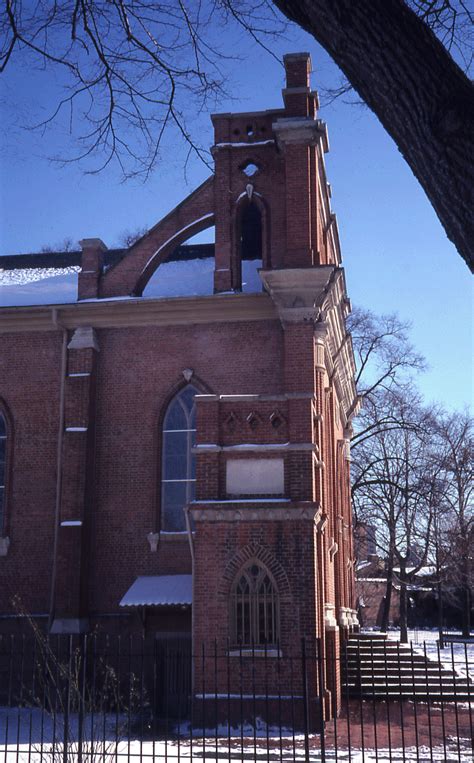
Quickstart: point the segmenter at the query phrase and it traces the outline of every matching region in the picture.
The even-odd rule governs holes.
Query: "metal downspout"
[[[54,617],[57,565],[57,556],[61,497],[62,477],[62,459],[64,428],[64,417],[65,381],[67,354],[67,330],[59,323],[58,319],[57,308],[52,308],[52,321],[54,326],[62,332],[61,369],[59,408],[58,440],[56,462],[56,489],[54,519],[53,560],[51,582],[50,599],[48,621],[48,632],[50,631]]]

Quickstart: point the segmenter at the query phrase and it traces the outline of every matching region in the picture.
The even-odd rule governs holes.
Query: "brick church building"
[[[317,115],[317,94],[310,89],[308,53],[285,56],[286,78],[282,108],[260,112],[213,114],[215,173],[126,251],[109,251],[99,238],[81,240],[82,252],[56,256],[77,271],[77,299],[64,303],[0,307],[0,630],[21,630],[25,611],[55,633],[76,633],[95,628],[117,632],[191,633],[195,650],[210,637],[231,646],[286,650],[303,636],[337,648],[341,633],[356,626],[349,475],[350,423],[357,407],[351,340],[344,323],[350,309],[324,159],[328,146],[326,126]],[[147,297],[147,285],[169,266],[190,274],[212,261],[210,294]],[[187,239],[215,226],[215,245],[185,246]],[[42,259],[29,254],[21,266],[32,271]],[[244,288],[252,267],[259,289]]]

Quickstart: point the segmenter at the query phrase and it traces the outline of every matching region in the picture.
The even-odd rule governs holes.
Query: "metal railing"
[[[318,641],[298,643],[291,653],[277,647],[247,649],[210,642],[192,653],[190,641],[137,636],[123,637],[95,633],[82,636],[0,636],[0,763],[27,761],[49,761],[86,763],[121,761],[284,761],[300,762],[341,761],[364,763],[395,761],[457,761],[464,763],[474,760],[474,658],[466,645],[451,644],[443,650],[421,641],[406,647],[383,639],[350,638],[337,653],[328,648],[324,655]]]

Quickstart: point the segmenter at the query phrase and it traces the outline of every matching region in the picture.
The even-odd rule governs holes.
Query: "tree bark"
[[[400,0],[272,0],[284,15],[310,33],[328,52],[361,97],[376,115],[399,149],[426,193],[447,234],[469,266],[474,272],[474,87],[427,25]]]
[[[399,608],[400,642],[403,643],[408,643],[408,603],[407,586],[406,582],[402,579],[400,586],[400,604]]]
[[[471,592],[469,582],[469,559],[463,560],[462,583],[462,596],[461,600],[462,604],[462,634],[464,638],[469,638],[471,630]]]
[[[392,566],[391,564],[387,570],[386,592],[383,601],[382,617],[381,620],[380,628],[382,632],[387,632],[390,620],[390,613],[392,592],[393,578],[393,573]]]

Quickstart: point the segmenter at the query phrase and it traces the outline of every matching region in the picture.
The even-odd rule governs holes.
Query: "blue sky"
[[[412,323],[411,340],[428,361],[429,371],[419,377],[419,385],[427,400],[436,400],[453,409],[472,403],[473,369],[472,281],[468,269],[447,238],[429,202],[396,147],[368,109],[340,101],[322,107],[319,114],[328,124],[331,152],[326,156],[328,177],[333,189],[333,209],[337,214],[349,294],[353,303],[380,313],[395,312]],[[159,168],[146,183],[139,181],[122,183],[118,168],[111,166],[98,175],[84,175],[76,163],[61,167],[49,160],[58,150],[71,151],[65,122],[42,134],[23,129],[23,125],[54,104],[60,84],[52,76],[17,65],[4,75],[1,92],[0,173],[0,254],[39,251],[43,245],[57,245],[67,238],[101,237],[109,247],[118,245],[121,232],[153,225],[207,176],[209,170],[193,158],[183,173],[185,150],[176,136],[168,138]],[[232,98],[221,102],[217,111],[245,111],[280,107],[284,75],[281,65],[235,30],[227,30],[229,49],[239,52],[240,59],[225,64]],[[294,28],[273,46],[277,55],[304,50],[311,52],[314,71],[311,84],[318,90],[338,84],[341,75],[323,50],[307,35]],[[205,144],[212,144],[212,128],[207,115],[195,116]]]

